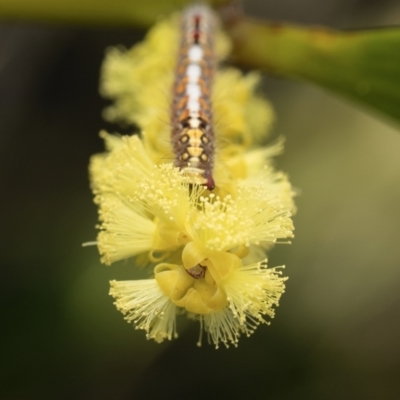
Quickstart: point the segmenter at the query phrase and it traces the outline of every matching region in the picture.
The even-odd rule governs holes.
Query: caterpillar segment
[[[202,184],[209,190],[214,190],[215,184],[213,177],[214,147],[214,132],[211,95],[213,78],[215,69],[214,38],[217,22],[216,18],[211,10],[205,6],[193,6],[183,13],[181,21],[181,41],[178,55],[175,78],[173,88],[173,98],[171,110],[171,123],[172,129],[171,136],[175,158],[175,165],[183,170],[190,184]]]

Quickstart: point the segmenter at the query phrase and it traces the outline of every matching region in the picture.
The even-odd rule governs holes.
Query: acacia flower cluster
[[[235,68],[217,69],[212,97],[217,141],[214,165],[215,190],[209,190],[203,185],[190,182],[185,170],[174,167],[168,116],[174,69],[179,41],[179,15],[175,15],[153,27],[143,42],[128,50],[117,48],[110,49],[103,66],[101,88],[103,95],[115,101],[105,114],[109,120],[134,123],[141,128],[141,136],[119,136],[101,132],[107,152],[92,157],[90,167],[92,187],[99,210],[100,227],[97,242],[102,262],[108,265],[119,260],[133,258],[132,268],[144,267],[149,271],[146,280],[112,281],[110,293],[115,299],[115,305],[136,328],[145,330],[147,337],[159,342],[177,337],[176,318],[179,313],[197,319],[213,344],[237,345],[240,334],[250,335],[258,325],[274,315],[274,310],[284,290],[284,280],[280,268],[267,268],[265,252],[277,241],[288,241],[292,236],[293,192],[285,174],[274,170],[271,159],[282,150],[282,140],[272,146],[261,148],[259,144],[272,121],[273,114],[268,102],[254,92],[260,77],[255,73],[244,75]],[[216,35],[216,54],[221,60],[229,52],[230,42],[219,30]]]

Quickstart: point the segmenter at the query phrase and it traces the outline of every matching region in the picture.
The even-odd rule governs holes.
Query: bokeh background
[[[263,87],[276,108],[277,120],[273,134],[286,136],[286,153],[278,159],[278,166],[289,174],[298,191],[295,240],[291,246],[280,245],[271,252],[270,265],[286,264],[287,288],[271,326],[261,326],[251,338],[242,338],[238,348],[216,349],[206,344],[197,349],[198,324],[181,322],[180,339],[160,345],[147,341],[142,331],[136,331],[122,319],[108,294],[108,280],[131,278],[132,266],[127,262],[108,267],[102,266],[95,247],[82,248],[81,243],[95,239],[96,211],[89,188],[87,170],[89,157],[103,148],[97,132],[104,128],[125,133],[127,129],[104,123],[100,114],[107,103],[98,94],[99,71],[105,48],[117,44],[131,45],[143,37],[144,31],[132,29],[106,29],[11,23],[0,25],[0,149],[1,315],[0,398],[5,399],[217,399],[226,397],[260,399],[400,399],[400,129],[375,113],[313,86],[267,77]],[[272,0],[262,1],[248,0],[244,7],[249,14],[271,19],[322,25],[344,29],[379,27],[399,24],[400,6],[397,1],[349,0]]]

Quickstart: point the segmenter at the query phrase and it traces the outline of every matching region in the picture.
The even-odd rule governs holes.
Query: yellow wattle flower
[[[235,68],[224,68],[216,71],[212,95],[217,143],[213,170],[216,186],[212,193],[200,185],[191,183],[184,171],[173,166],[172,161],[174,157],[170,140],[169,112],[173,94],[171,90],[179,40],[179,16],[175,15],[153,27],[143,42],[128,50],[117,48],[109,49],[102,71],[101,93],[115,101],[105,112],[106,119],[136,124],[141,130],[141,136],[119,136],[101,132],[107,152],[92,157],[90,165],[91,185],[99,211],[100,226],[97,242],[102,262],[108,265],[133,256],[135,266],[149,267],[149,278],[135,281],[111,281],[110,294],[115,298],[115,305],[136,328],[145,330],[148,338],[159,342],[176,337],[176,316],[182,314],[197,318],[210,341],[217,347],[220,343],[237,345],[239,335],[250,335],[258,325],[274,315],[273,309],[284,291],[284,279],[276,268],[266,269],[265,251],[278,241],[286,241],[293,237],[292,213],[294,209],[293,191],[285,174],[275,171],[272,165],[272,157],[282,152],[283,143],[281,139],[269,147],[254,147],[263,141],[266,133],[273,120],[273,112],[268,102],[255,92],[260,78],[256,73],[243,74]],[[216,36],[216,52],[218,60],[226,57],[230,47],[229,39],[219,30]]]
[[[222,252],[231,251],[240,246],[271,244],[278,240],[292,237],[291,202],[286,200],[286,206],[278,196],[284,193],[291,199],[291,190],[281,191],[289,184],[281,177],[273,177],[269,181],[239,182],[236,186],[236,197],[227,194],[224,198],[208,193],[202,186],[194,186],[190,190],[183,173],[170,164],[151,165],[138,136],[122,137],[121,142],[108,155],[94,156],[91,169],[93,186],[99,208],[101,231],[98,238],[99,248],[105,262],[109,263],[148,251],[167,251],[176,250],[191,242],[208,258],[212,252]],[[266,181],[266,174],[259,174]],[[101,159],[102,167],[98,166]]]

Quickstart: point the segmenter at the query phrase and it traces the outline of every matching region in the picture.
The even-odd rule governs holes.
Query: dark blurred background
[[[251,338],[242,338],[237,349],[215,349],[205,343],[200,349],[195,346],[199,327],[196,323],[181,324],[180,339],[159,345],[146,340],[144,333],[127,324],[113,305],[107,289],[109,279],[129,279],[132,272],[128,262],[108,267],[102,266],[95,247],[82,248],[81,243],[95,239],[96,211],[89,188],[87,169],[89,156],[104,149],[97,133],[101,129],[122,130],[104,122],[100,115],[106,103],[98,94],[99,70],[106,46],[121,44],[129,46],[144,36],[141,30],[90,28],[11,23],[0,25],[0,163],[1,211],[0,215],[2,339],[0,382],[0,398],[7,399],[215,399],[230,397],[256,399],[400,399],[400,243],[400,129],[375,114],[313,86],[266,77],[264,84],[266,93],[276,107],[277,117],[274,135],[286,135],[286,153],[277,160],[279,168],[285,170],[300,193],[297,199],[296,238],[291,246],[280,245],[270,254],[270,266],[286,264],[287,288],[271,326],[261,326]],[[348,29],[398,25],[400,10],[399,1],[347,0],[257,0],[245,2],[246,12],[260,17]]]

